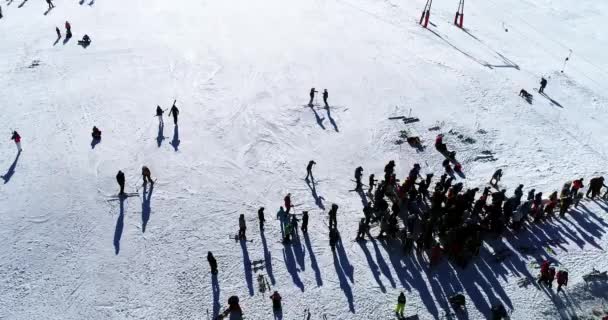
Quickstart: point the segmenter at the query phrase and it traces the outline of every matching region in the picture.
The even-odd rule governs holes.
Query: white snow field
[[[45,14],[48,5],[43,0],[2,0],[0,27],[0,126],[3,130],[0,149],[0,319],[210,319],[225,308],[228,297],[238,295],[246,319],[274,319],[268,292],[260,293],[256,276],[262,273],[283,297],[282,319],[392,319],[399,292],[407,294],[406,316],[417,314],[420,319],[488,319],[492,304],[503,303],[514,319],[599,319],[607,313],[608,288],[600,283],[585,285],[581,277],[593,269],[608,270],[608,202],[587,200],[562,219],[527,226],[520,234],[508,230],[501,239],[487,238],[480,256],[462,270],[444,258],[439,266],[430,271],[427,255],[403,254],[397,240],[354,242],[363,201],[352,189],[355,167],[382,177],[385,163],[395,159],[398,178],[404,178],[414,163],[421,163],[423,173],[441,174],[443,157],[432,145],[439,132],[463,164],[465,188],[484,187],[497,167],[505,171],[501,184],[510,196],[519,183],[548,195],[569,180],[607,175],[608,97],[608,2],[593,0],[472,0],[465,3],[464,31],[452,23],[458,0],[439,0],[434,2],[428,30],[417,24],[425,1],[367,0],[221,0],[177,1],[55,0],[56,8]],[[297,214],[309,209],[311,217],[308,236],[301,233],[292,244],[283,246],[277,212],[286,193],[291,193]],[[532,263],[547,258],[570,273],[570,282],[563,293],[517,282],[538,274]],[[333,202],[339,205],[338,224],[343,240],[334,254],[328,245],[327,211]],[[167,116],[162,132],[154,115],[156,104],[168,109],[175,98],[180,111],[179,128]],[[121,201],[112,198],[119,190],[114,177],[119,169],[127,175],[127,191],[139,194]],[[419,135],[428,148],[421,152],[398,140],[403,129]],[[318,97],[315,108],[307,107],[309,89],[329,89],[329,112]],[[141,190],[141,165],[149,166],[157,182],[151,194]],[[454,314],[446,298],[461,291],[468,298],[466,311]],[[250,242],[234,242],[239,214],[245,214]],[[314,191],[304,182],[306,163],[314,158],[317,183]],[[218,258],[219,273],[215,287],[206,258],[208,250]],[[55,26],[62,27],[68,19],[75,37],[56,41]],[[257,226],[257,208],[266,207],[266,231],[262,237]],[[18,156],[10,137],[11,130],[20,131],[24,151]],[[94,124],[103,131],[102,142],[92,147],[90,132]],[[545,98],[535,91],[542,75],[549,79]],[[491,254],[503,248],[512,248],[512,254],[499,262]],[[535,95],[531,105],[517,95],[522,87]],[[407,125],[391,116],[413,116],[421,121]],[[86,32],[93,42],[85,49],[76,43]],[[522,244],[538,249],[525,255],[516,249]],[[560,72],[570,49],[574,50],[564,72]],[[264,268],[252,269],[252,262],[262,259]]]

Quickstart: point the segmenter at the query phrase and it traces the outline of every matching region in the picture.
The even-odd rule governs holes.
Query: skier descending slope
[[[328,93],[327,89],[324,89],[323,94],[323,100],[326,108],[329,108],[328,102],[327,101],[328,97]]]

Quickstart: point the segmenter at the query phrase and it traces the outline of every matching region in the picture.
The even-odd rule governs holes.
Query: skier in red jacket
[[[549,273],[549,261],[545,260],[544,260],[541,265],[540,270],[540,276],[538,282],[540,284],[544,283],[546,285],[550,284],[549,283],[550,274]]]

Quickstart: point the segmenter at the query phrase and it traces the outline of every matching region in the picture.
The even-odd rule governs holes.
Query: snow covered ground
[[[568,180],[606,175],[608,123],[608,61],[604,55],[608,44],[608,2],[588,0],[494,0],[466,2],[464,31],[451,25],[458,1],[435,1],[428,31],[416,24],[425,1],[366,0],[304,1],[256,0],[148,1],[55,0],[57,7],[46,14],[47,4],[40,0],[3,0],[0,24],[0,124],[7,138],[0,145],[0,285],[0,319],[205,319],[224,307],[228,296],[239,295],[247,319],[273,319],[268,293],[258,293],[256,275],[262,271],[284,298],[283,319],[301,319],[308,307],[312,319],[391,319],[399,291],[407,295],[406,314],[426,319],[449,318],[446,297],[460,291],[467,295],[467,313],[456,318],[487,319],[491,305],[500,302],[513,312],[512,319],[569,319],[575,315],[598,318],[608,290],[598,284],[588,290],[581,277],[593,269],[608,270],[607,202],[586,201],[567,218],[531,227],[528,231],[489,241],[479,257],[464,270],[445,262],[431,272],[425,258],[402,255],[399,249],[381,241],[353,242],[362,206],[351,179],[356,166],[381,176],[384,164],[394,158],[400,178],[417,162],[425,172],[441,173],[443,157],[431,147],[436,134],[442,132],[464,165],[465,187],[485,186],[496,167],[506,171],[502,182],[510,195],[519,182],[550,194]],[[571,272],[565,295],[517,285],[520,279],[538,274],[530,262],[549,257]],[[309,233],[287,247],[280,243],[280,227],[274,216],[289,191],[298,211],[311,211]],[[328,246],[326,212],[331,203],[339,204],[338,224],[344,242],[334,254]],[[162,131],[153,115],[157,103],[167,109],[175,98],[181,111],[179,128],[167,117]],[[310,86],[329,89],[330,110],[306,107]],[[429,148],[422,152],[396,142],[405,128],[418,133]],[[127,191],[140,194],[122,201],[108,199],[119,191],[114,177],[119,169],[127,173]],[[505,247],[514,249],[523,244],[537,246],[538,251],[526,255],[516,252],[497,263],[490,253]],[[542,75],[548,78],[547,98],[535,94],[531,105],[516,95],[522,87],[533,93]],[[140,166],[147,164],[158,181],[151,194],[141,194]],[[228,238],[238,231],[238,214],[246,214],[250,242],[239,243]],[[220,271],[215,287],[206,261],[207,250],[215,252]],[[61,27],[69,19],[75,37],[66,42],[55,37],[54,26]],[[316,159],[314,191],[303,181],[307,162]],[[24,151],[18,156],[9,138],[12,128],[22,133]],[[256,211],[264,205],[268,222],[264,235],[258,231]],[[92,147],[89,133],[94,124],[104,132],[101,143]],[[421,121],[407,126],[389,116],[417,116]],[[86,33],[93,39],[86,50],[75,43]],[[265,269],[255,272],[248,263],[266,258]],[[566,241],[550,249],[541,243],[558,237]],[[574,52],[563,73],[559,72],[570,49]]]

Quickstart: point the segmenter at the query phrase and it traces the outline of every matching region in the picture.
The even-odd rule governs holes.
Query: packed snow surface
[[[549,194],[567,181],[607,174],[608,92],[608,2],[592,0],[471,0],[465,4],[464,30],[452,25],[458,1],[435,1],[427,30],[417,24],[425,1],[366,0],[304,1],[267,0],[177,1],[55,0],[56,8],[48,12],[45,0],[1,1],[3,17],[0,21],[0,125],[4,130],[0,156],[0,319],[208,319],[224,309],[229,296],[238,294],[246,319],[273,319],[269,292],[259,293],[257,278],[262,273],[283,297],[283,319],[303,319],[308,308],[311,319],[392,319],[399,292],[407,293],[406,314],[427,318],[487,319],[492,305],[502,302],[515,319],[569,319],[574,316],[600,318],[608,289],[584,284],[582,276],[593,269],[608,270],[608,202],[586,200],[564,218],[528,226],[525,231],[487,240],[480,256],[462,270],[445,260],[431,271],[427,256],[404,255],[396,241],[354,242],[363,201],[354,191],[353,172],[358,165],[382,178],[384,164],[395,159],[397,176],[403,179],[414,163],[421,163],[423,173],[441,174],[443,157],[432,146],[439,132],[463,164],[465,188],[484,187],[497,167],[505,171],[501,184],[510,195],[519,183]],[[520,287],[519,281],[539,274],[532,263],[548,257],[570,272],[570,282],[564,294],[532,285]],[[307,209],[311,216],[308,235],[300,233],[291,245],[283,245],[277,213],[286,193],[291,193],[297,214]],[[334,253],[328,245],[327,211],[333,202],[339,205],[338,226],[343,240]],[[174,99],[181,112],[178,127],[167,116],[162,129],[154,117],[156,105],[169,109]],[[460,291],[467,296],[467,311],[453,315],[446,298]],[[114,177],[119,169],[127,175],[127,191],[138,194],[123,200],[113,198],[119,190]],[[308,108],[308,90],[328,88],[330,109],[324,109],[321,97]],[[420,136],[427,149],[419,152],[402,141],[402,129]],[[157,181],[153,189],[141,190],[141,165],[147,165]],[[246,215],[248,242],[234,242],[240,213]],[[218,258],[219,273],[215,286],[206,259],[209,250]],[[315,187],[304,182],[306,163],[315,159]],[[257,208],[266,207],[266,230],[262,236],[257,226]],[[18,155],[10,137],[11,130],[20,131],[24,151]],[[73,39],[56,38],[55,25],[64,33],[65,20],[71,22]],[[100,144],[91,145],[90,129],[95,125],[104,133]],[[502,261],[495,261],[492,253],[506,247],[513,253]],[[549,79],[545,97],[536,93],[541,76]],[[522,87],[535,96],[531,105],[517,95]],[[418,117],[421,121],[406,125],[392,116]],[[528,255],[514,249],[521,244],[539,248]],[[86,49],[76,43],[85,33],[93,40]],[[252,262],[263,259],[263,268],[252,269]],[[555,246],[545,245],[549,239],[564,239]]]

